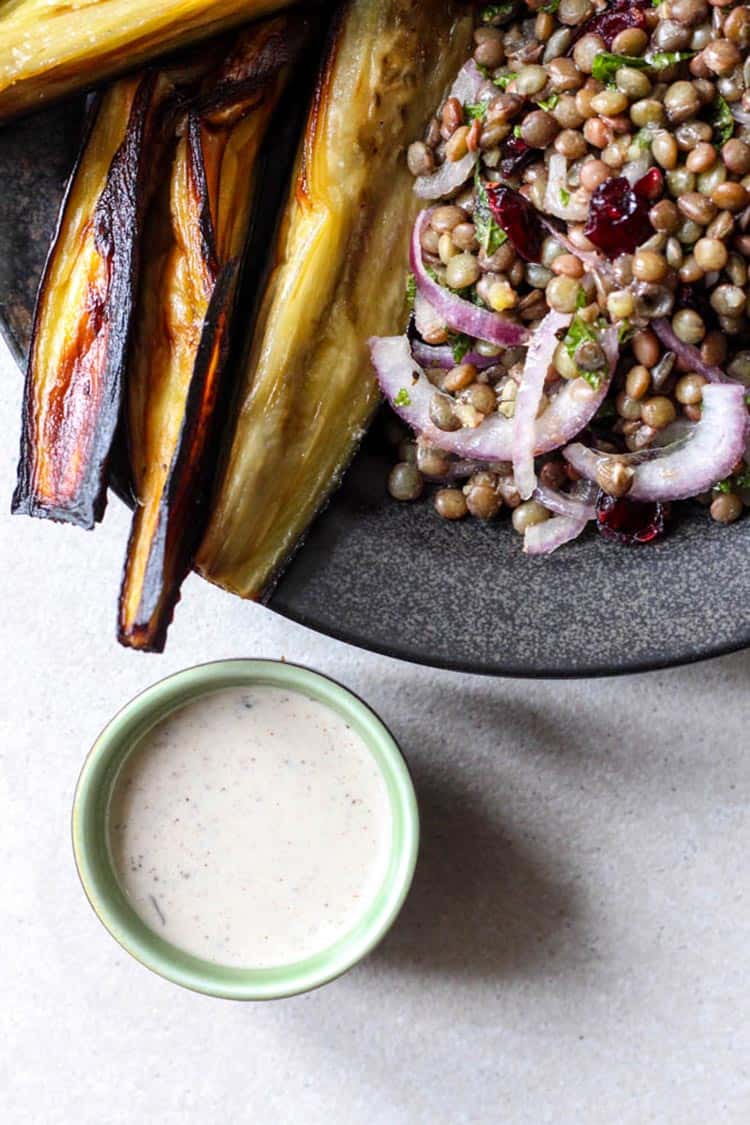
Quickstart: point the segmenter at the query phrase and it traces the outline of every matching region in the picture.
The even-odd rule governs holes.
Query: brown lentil
[[[706,383],[706,379],[702,376],[696,373],[689,373],[679,379],[675,387],[675,397],[678,402],[683,405],[698,405],[702,400],[702,388]]]
[[[549,519],[551,513],[537,501],[532,500],[522,503],[513,511],[512,522],[514,529],[518,534],[522,535],[531,527],[539,524]]]
[[[734,493],[720,493],[711,501],[710,512],[711,518],[715,521],[724,524],[729,524],[736,521],[742,513],[743,505],[741,498]]]
[[[459,520],[465,517],[468,511],[466,499],[462,490],[451,488],[438,490],[434,498],[434,505],[437,512],[442,518],[450,521]]]
[[[647,367],[640,364],[631,368],[627,374],[625,384],[625,391],[628,398],[637,401],[645,397],[651,386],[651,375]]]
[[[388,489],[390,494],[394,499],[404,502],[417,500],[422,495],[424,488],[424,479],[415,465],[407,462],[401,462],[394,466],[388,478]]]

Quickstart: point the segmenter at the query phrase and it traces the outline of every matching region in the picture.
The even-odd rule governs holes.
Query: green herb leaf
[[[542,109],[546,111],[553,110],[557,105],[559,101],[559,95],[556,93],[552,93],[547,99],[538,102],[537,105]]]
[[[558,9],[560,4],[560,0],[548,0],[548,3],[542,7],[542,11],[548,14],[555,14]]]
[[[716,140],[719,145],[723,145],[733,136],[735,123],[729,105],[723,97],[717,94],[711,109],[710,122],[714,130]]]
[[[579,287],[576,298],[576,309],[578,310],[584,308],[588,303],[588,299],[584,289],[581,287]]]
[[[626,318],[618,323],[618,343],[622,345],[630,340],[634,334],[634,331],[629,320]]]
[[[406,281],[406,297],[409,307],[413,308],[415,302],[417,290],[416,279],[412,273],[408,273]]]
[[[470,337],[462,333],[457,334],[452,334],[449,338],[449,343],[452,349],[453,356],[455,364],[460,364],[471,348],[472,341]]]
[[[599,334],[603,325],[597,321],[594,325],[589,324],[576,315],[573,319],[563,340],[563,344],[570,358],[574,361],[576,352],[581,343],[588,341],[599,342]],[[595,390],[599,389],[605,370],[591,372],[579,370],[578,374]]]
[[[468,121],[480,120],[484,120],[487,106],[485,102],[480,103],[470,104],[464,105],[464,110],[465,116]]]
[[[664,1],[665,0],[652,0],[652,6],[655,8],[659,7]]]
[[[494,85],[498,87],[500,90],[505,91],[510,83],[517,77],[517,72],[510,72],[496,77],[493,80]]]
[[[489,199],[478,168],[475,174],[475,197],[473,218],[476,236],[486,255],[491,257],[507,240],[507,236],[500,226],[492,213],[489,203]]]
[[[484,23],[493,23],[500,20],[504,20],[512,14],[515,6],[513,0],[507,0],[503,3],[494,5],[488,5],[484,7],[481,13],[481,21]]]
[[[650,149],[654,136],[654,132],[645,127],[640,129],[633,139],[634,144],[643,149]]]
[[[650,64],[643,57],[616,54],[606,51],[601,51],[594,60],[592,70],[592,76],[597,80],[610,85],[614,83],[616,71],[622,67],[629,67],[637,69],[646,69]]]
[[[513,135],[516,139],[521,138],[521,126],[516,124],[513,128]]]
[[[675,51],[671,52],[665,51],[652,53],[648,55],[648,64],[654,69],[659,70],[668,68],[693,57],[697,53],[693,51]]]
[[[407,388],[401,388],[395,397],[394,402],[394,406],[403,408],[411,406],[411,398]]]
[[[570,201],[571,195],[570,191],[564,187],[560,187],[559,192],[560,199],[563,205],[567,205]]]

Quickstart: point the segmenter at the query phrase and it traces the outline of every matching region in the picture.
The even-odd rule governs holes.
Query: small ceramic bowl
[[[189,668],[150,687],[125,706],[102,732],[86,759],[75,794],[72,822],[74,856],[84,890],[99,919],[124,949],[149,969],[184,987],[213,996],[241,1000],[273,999],[291,996],[319,987],[347,971],[371,952],[389,930],[404,902],[412,881],[418,849],[419,819],[415,794],[406,764],[394,739],[379,718],[363,701],[339,684],[307,668],[281,662],[261,660],[233,660]],[[243,969],[222,966],[199,958],[171,945],[146,925],[134,911],[118,884],[109,847],[108,810],[116,780],[129,754],[148,731],[171,712],[205,694],[225,688],[260,684],[271,685],[301,692],[338,712],[360,735],[372,753],[384,777],[391,806],[392,832],[389,864],[380,890],[354,928],[328,949],[305,960],[273,968]]]

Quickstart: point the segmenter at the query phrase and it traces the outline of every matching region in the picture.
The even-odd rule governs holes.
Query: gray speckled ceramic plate
[[[270,601],[271,608],[317,630],[358,645],[406,659],[482,673],[533,676],[607,675],[687,662],[750,646],[750,518],[723,530],[712,525],[702,510],[683,516],[660,544],[629,551],[605,542],[592,533],[546,560],[527,560],[506,521],[486,526],[473,522],[451,525],[439,521],[428,504],[404,507],[388,499],[384,486],[389,461],[376,425],[334,501],[315,524]],[[69,104],[0,132],[0,322],[20,362],[27,347],[35,289],[53,228],[63,180],[74,155],[81,115],[80,104]],[[189,614],[189,600],[177,612]],[[13,481],[3,485],[9,497]]]

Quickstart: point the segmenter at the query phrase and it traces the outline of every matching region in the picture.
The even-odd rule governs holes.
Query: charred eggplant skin
[[[205,521],[205,502],[210,492],[227,389],[225,371],[241,260],[253,216],[263,141],[276,105],[313,28],[311,22],[292,12],[252,26],[240,35],[216,72],[208,75],[179,132],[170,182],[150,217],[155,256],[144,264],[129,377],[131,462],[138,502],[133,521],[119,602],[118,638],[123,645],[143,651],[162,651],[182,583],[190,569]]]
[[[202,528],[202,515],[212,479],[212,465],[207,453],[215,443],[219,402],[229,344],[229,328],[240,262],[233,260],[218,275],[204,324],[184,411],[184,419],[174,457],[162,495],[158,500],[155,527],[145,531],[146,508],[137,505],[132,525],[118,611],[118,639],[124,646],[144,652],[163,652],[168,630],[180,597],[180,586],[190,571]],[[143,575],[137,588],[131,561],[139,548],[147,552]],[[129,604],[132,598],[136,603],[134,611]]]
[[[68,187],[38,295],[25,385],[17,485],[11,511],[92,528],[105,511],[108,460],[118,423],[138,267],[139,237],[150,184],[150,162],[166,89],[159,74],[150,72],[139,78],[121,80],[97,101],[82,151]],[[94,166],[99,166],[112,141],[107,135],[121,105],[128,106],[122,138],[104,175],[100,192],[88,202],[86,221],[81,225],[78,210],[89,179],[95,183]],[[84,269],[81,241],[85,241],[88,267],[83,300],[68,301],[67,286],[78,264]]]
[[[44,103],[96,85],[103,80],[137,68],[158,55],[182,48],[291,5],[295,0],[92,0],[80,5],[58,0],[18,0],[0,9],[0,124],[18,115],[39,109]]]
[[[227,451],[219,473],[210,522],[196,557],[197,572],[226,590],[252,600],[266,597],[309,526],[341,479],[380,399],[367,356],[368,337],[402,329],[406,310],[404,278],[396,263],[406,260],[409,232],[418,208],[406,164],[407,145],[420,133],[464,59],[471,40],[470,6],[450,0],[348,0],[336,21],[298,157],[296,174],[282,220],[274,254],[275,267],[267,283],[244,370]]]

